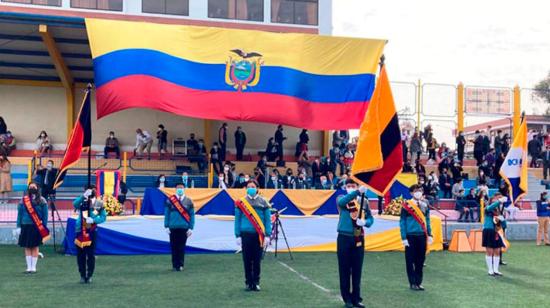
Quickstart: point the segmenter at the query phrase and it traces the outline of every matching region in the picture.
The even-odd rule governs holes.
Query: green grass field
[[[169,256],[98,256],[93,285],[80,285],[75,257],[56,255],[50,247],[42,248],[47,257],[39,262],[37,275],[23,275],[25,267],[22,249],[14,246],[0,246],[0,307],[243,307],[341,307],[338,288],[337,260],[334,253],[307,253],[295,254],[295,260],[291,261],[287,254],[280,255],[277,261],[272,255],[267,255],[263,263],[262,292],[244,292],[241,255],[187,255],[186,270],[180,273],[171,272]],[[505,258],[510,264],[501,270],[506,277],[494,278],[487,276],[483,254],[459,254],[444,252],[431,253],[428,257],[424,284],[427,292],[414,292],[409,290],[405,272],[404,257],[402,253],[367,253],[365,257],[362,286],[363,297],[368,307],[550,307],[550,247],[537,247],[531,242],[515,242]],[[294,272],[280,262],[292,268]]]

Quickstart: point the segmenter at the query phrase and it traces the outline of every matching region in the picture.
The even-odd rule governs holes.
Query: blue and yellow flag
[[[508,184],[510,193],[509,198],[513,204],[525,194],[526,194],[528,189],[527,148],[527,126],[526,119],[523,118],[520,128],[500,170],[500,174],[507,184]]]

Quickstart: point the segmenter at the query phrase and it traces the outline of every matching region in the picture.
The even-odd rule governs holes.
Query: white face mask
[[[418,200],[420,200],[422,197],[422,192],[416,191],[418,192],[414,192],[413,197]]]
[[[499,198],[499,202],[504,203],[506,203],[508,199],[506,196],[503,196]]]
[[[224,169],[225,171],[229,171],[229,167],[227,166],[225,166]]]
[[[165,178],[161,178],[158,180],[162,183],[166,182],[165,181]]]
[[[223,181],[225,179],[223,177],[219,177],[219,181]]]
[[[357,190],[354,188],[346,188],[346,192],[349,194],[354,192]]]

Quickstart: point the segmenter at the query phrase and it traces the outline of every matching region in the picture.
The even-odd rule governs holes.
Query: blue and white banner
[[[525,119],[523,119],[518,132],[500,170],[500,174],[509,187],[510,196],[509,197],[511,202],[514,203],[527,193],[528,188],[527,157],[527,124]]]

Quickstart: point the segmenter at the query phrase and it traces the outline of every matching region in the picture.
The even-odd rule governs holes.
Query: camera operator
[[[39,185],[41,189],[41,195],[49,201],[51,200],[55,200],[56,191],[53,187],[55,182],[58,171],[58,169],[54,168],[54,163],[52,160],[48,160],[45,169],[43,166],[39,165],[36,172],[36,180]]]

